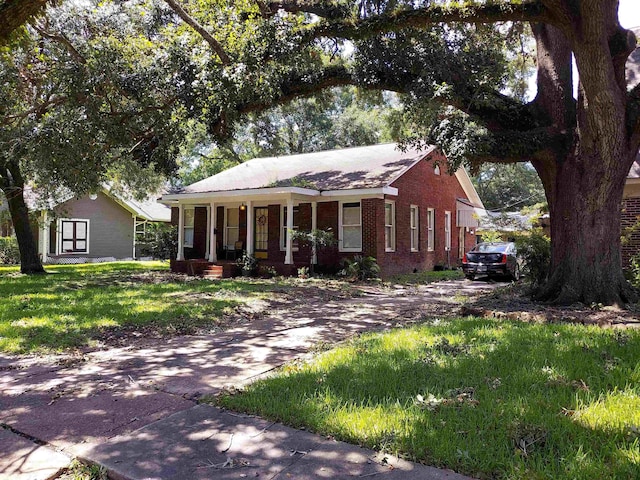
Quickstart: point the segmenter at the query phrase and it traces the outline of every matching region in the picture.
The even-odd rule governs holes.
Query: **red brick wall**
[[[628,229],[640,222],[640,197],[631,197],[623,200],[621,219],[621,226],[623,234],[624,235],[626,229]],[[631,232],[628,237],[623,243],[621,249],[623,267],[628,267],[630,259],[633,255],[640,253],[640,227]]]
[[[399,273],[408,273],[414,270],[431,270],[437,265],[457,266],[459,262],[458,253],[458,229],[456,225],[456,197],[467,198],[455,175],[448,175],[441,166],[441,175],[435,175],[432,161],[436,159],[445,160],[440,153],[434,152],[429,158],[418,163],[391,185],[398,188],[398,197],[388,196],[387,199],[395,202],[396,252],[385,252],[384,223],[384,200],[377,200],[376,208],[377,235],[376,239],[377,253],[376,257],[381,268],[383,277]],[[410,246],[410,205],[417,205],[419,209],[419,251],[412,252]],[[435,234],[434,251],[427,252],[427,208],[433,208],[435,212],[434,230]],[[445,249],[445,211],[451,212],[451,248],[448,259]],[[465,242],[470,247],[474,243],[473,235],[465,234]]]

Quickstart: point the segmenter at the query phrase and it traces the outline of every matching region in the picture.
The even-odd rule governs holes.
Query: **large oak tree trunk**
[[[538,49],[538,95],[536,105],[547,119],[551,130],[566,135],[565,145],[550,145],[548,150],[532,160],[544,186],[549,205],[551,225],[551,267],[548,281],[538,293],[538,299],[564,304],[579,302],[585,303],[620,304],[637,299],[636,293],[623,276],[620,247],[622,197],[626,177],[637,152],[637,146],[630,145],[625,130],[625,105],[624,62],[612,61],[609,44],[600,42],[586,42],[585,38],[606,39],[616,24],[605,16],[599,23],[574,25],[564,31],[542,24],[532,26]],[[580,75],[578,100],[572,98],[571,51],[575,52]],[[620,56],[627,58],[630,46],[621,49]]]
[[[24,199],[24,182],[17,165],[9,163],[2,171],[0,177],[0,187],[5,195],[8,205],[20,253],[21,267],[21,272],[26,274],[45,273],[38,252],[34,236],[29,217],[29,212]]]
[[[560,166],[556,174],[555,193],[550,205],[552,253],[550,278],[538,295],[540,299],[565,304],[576,302],[584,303],[621,304],[637,299],[636,293],[624,278],[621,265],[620,237],[621,206],[624,182],[614,176],[604,176],[593,167],[599,163],[584,157],[578,158],[568,158]]]

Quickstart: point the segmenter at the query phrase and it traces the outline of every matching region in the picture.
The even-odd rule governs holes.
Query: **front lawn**
[[[258,381],[239,394],[219,397],[216,402],[227,408],[258,414],[297,427],[302,427],[340,439],[481,478],[520,479],[640,479],[640,332],[561,324],[533,324],[472,318],[434,321],[416,327],[363,336],[315,358],[311,363],[286,365],[277,376]]]
[[[58,351],[94,345],[100,341],[128,333],[194,333],[200,328],[210,328],[220,325],[223,315],[266,296],[273,286],[264,283],[232,279],[214,282],[169,274],[167,262],[115,262],[95,264],[48,266],[46,275],[20,275],[18,267],[0,267],[0,351],[7,353],[26,353]]]

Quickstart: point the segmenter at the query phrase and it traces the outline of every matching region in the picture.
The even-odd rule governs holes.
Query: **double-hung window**
[[[451,212],[447,211],[445,211],[445,219],[444,223],[445,223],[444,227],[445,235],[445,250],[450,252],[451,248]]]
[[[427,211],[427,251],[434,251],[435,243],[435,231],[434,227],[435,223],[435,210],[430,207]]]
[[[360,252],[362,249],[362,233],[361,206],[361,202],[345,202],[340,204],[340,251],[349,252]]]
[[[283,205],[281,208],[281,226],[280,247],[281,251],[286,249],[287,220],[287,206]],[[294,205],[293,210],[293,226],[292,230],[297,231],[299,227],[299,207]],[[292,249],[297,250],[298,245],[298,241],[292,241]]]
[[[194,234],[195,214],[195,208],[194,207],[190,208],[184,208],[184,247],[193,247]]]
[[[395,251],[396,242],[395,227],[395,203],[391,202],[385,202],[385,251],[390,252]]]
[[[412,252],[419,251],[419,211],[418,206],[414,205],[410,205],[410,247]]]
[[[89,253],[89,220],[79,219],[60,219],[61,245],[61,253]]]
[[[226,208],[226,222],[225,226],[226,240],[226,244],[228,249],[235,249],[235,243],[239,241],[239,207],[233,208]]]

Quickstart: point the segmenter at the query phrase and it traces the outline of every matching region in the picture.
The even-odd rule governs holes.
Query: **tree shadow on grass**
[[[253,283],[233,281],[212,282],[189,279],[185,281],[161,274],[141,279],[139,275],[109,272],[103,275],[25,276],[13,278],[0,276],[0,294],[3,298],[3,307],[0,313],[0,349],[17,353],[85,347],[93,340],[107,340],[120,332],[137,332],[148,334],[194,334],[200,328],[215,328],[221,326],[223,316],[246,304],[266,290],[267,286]]]
[[[220,401],[226,406],[255,413],[377,449],[387,449],[428,464],[434,464],[484,478],[638,478],[640,450],[635,429],[640,421],[640,400],[637,389],[637,366],[640,359],[640,335],[635,332],[624,333],[564,325],[530,325],[514,322],[467,319],[372,336],[368,335],[336,352],[328,352],[310,367],[289,366],[282,376],[257,382],[244,394],[224,398]]]

